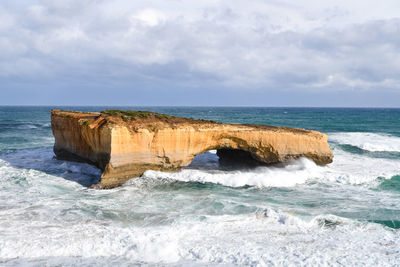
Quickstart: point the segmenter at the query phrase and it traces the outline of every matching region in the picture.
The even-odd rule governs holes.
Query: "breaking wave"
[[[171,173],[156,171],[146,171],[143,176],[149,178],[158,179],[156,178],[166,179],[170,179],[187,182],[198,182],[205,183],[209,182],[234,187],[251,186],[264,187],[268,187],[272,186],[277,187],[288,187],[305,183],[307,179],[317,176],[318,169],[312,161],[305,159],[301,159],[281,167],[259,167],[249,170],[228,171],[218,170],[209,170],[187,169],[175,173]]]
[[[363,184],[370,185],[379,183],[379,179],[390,179],[394,176],[400,174],[399,164],[399,160],[380,158],[371,158],[346,152],[334,147],[334,162],[325,166],[319,166],[310,160],[303,158],[278,167],[274,166],[266,166],[249,169],[230,171],[211,169],[188,168],[174,173],[155,171],[146,171],[143,176],[148,178],[157,179],[169,179],[186,182],[214,183],[232,187],[252,186],[259,187],[291,187],[313,181],[346,184]],[[217,166],[218,157],[214,154],[208,153],[199,156],[199,161],[194,161],[193,166]],[[365,168],[365,166],[379,166],[379,168]]]
[[[359,132],[344,132],[342,133],[335,133],[329,134],[329,140],[336,143],[355,146],[364,150],[375,152],[381,152],[385,151],[390,152],[400,152],[400,137],[393,136],[386,134],[369,133]]]

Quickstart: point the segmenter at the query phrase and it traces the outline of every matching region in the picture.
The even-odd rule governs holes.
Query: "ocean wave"
[[[49,122],[34,122],[16,121],[11,121],[5,124],[3,120],[2,125],[3,123],[5,128],[6,127],[10,129],[14,129],[27,130],[42,128],[49,128],[51,127],[51,123]]]
[[[172,173],[148,170],[143,175],[144,178],[160,179],[171,179],[186,182],[214,183],[234,187],[250,186],[265,187],[289,187],[305,183],[307,179],[317,176],[318,169],[314,163],[307,159],[301,159],[292,162],[282,167],[259,167],[254,169],[246,170],[229,171],[217,170],[184,169],[178,172]]]
[[[31,124],[22,124],[24,125],[20,125],[15,128],[23,130],[30,129],[35,129],[39,128],[35,125]]]
[[[290,213],[272,209],[273,208],[267,208],[262,210],[258,210],[255,214],[256,218],[266,220],[275,223],[290,225],[303,228],[305,229],[310,228],[334,229],[334,228],[342,226],[350,226],[354,228],[360,228],[361,226],[366,224],[366,222],[364,223],[334,215],[330,214],[324,214],[315,216],[311,220],[298,217],[294,212]]]
[[[394,176],[390,179],[381,179],[380,178],[381,182],[379,186],[379,189],[393,191],[400,191],[400,175],[395,175],[397,176]]]
[[[328,181],[341,183],[344,184],[355,184],[378,185],[380,181],[379,179],[390,179],[394,176],[400,173],[399,165],[400,161],[395,159],[364,157],[366,156],[346,152],[337,148],[333,148],[334,155],[334,159],[332,163],[322,167],[322,171],[321,175]]]
[[[383,218],[379,219],[367,219],[363,221],[359,221],[330,214],[323,214],[315,216],[310,220],[298,217],[294,212],[290,213],[272,209],[267,207],[266,209],[260,210],[256,212],[256,218],[270,221],[274,223],[284,224],[288,225],[292,225],[306,229],[315,227],[323,229],[335,229],[338,227],[343,227],[355,229],[363,229],[366,227],[374,227],[374,225],[369,223],[374,223],[394,229],[400,229],[400,220],[384,220]]]
[[[381,133],[380,134],[376,133],[360,132],[343,132],[341,133],[335,133],[329,134],[329,140],[336,143],[350,145],[355,146],[367,151],[376,152],[385,152],[383,151],[392,152],[400,152],[400,137],[393,136]]]
[[[144,178],[158,179],[169,179],[186,182],[213,183],[233,187],[251,186],[260,187],[292,187],[300,184],[304,184],[310,181],[360,185],[360,184],[373,185],[378,185],[383,180],[390,179],[394,176],[400,174],[399,166],[400,162],[399,160],[381,158],[371,158],[346,152],[339,149],[334,149],[334,159],[333,163],[323,166],[319,166],[310,160],[303,158],[278,167],[274,166],[266,166],[249,169],[230,171],[210,169],[200,169],[197,167],[202,165],[202,161],[205,161],[204,166],[217,166],[217,156],[209,155],[202,155],[199,161],[194,164],[195,169],[189,168],[174,173],[157,171],[146,171],[143,175]]]

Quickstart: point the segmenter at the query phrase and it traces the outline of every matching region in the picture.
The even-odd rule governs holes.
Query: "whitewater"
[[[216,151],[210,151],[196,157],[190,165],[175,173],[148,171],[139,179],[133,179],[120,187],[108,190],[97,190],[86,187],[99,179],[100,171],[94,167],[86,164],[55,160],[52,148],[53,142],[49,114],[50,107],[0,107],[0,266],[78,266],[111,265],[223,266],[242,265],[258,266],[315,265],[399,266],[400,253],[400,110],[358,109],[224,108],[169,108],[153,107],[148,110],[182,116],[238,123],[256,123],[309,128],[327,133],[334,156],[333,164],[319,166],[306,159],[300,159],[285,164],[252,168],[228,168],[219,166]],[[96,111],[105,107],[69,107],[68,109]],[[135,107],[125,109],[145,109]]]

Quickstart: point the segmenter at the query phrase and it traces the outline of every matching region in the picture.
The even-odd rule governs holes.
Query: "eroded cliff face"
[[[196,155],[216,149],[220,157],[247,155],[256,161],[264,164],[283,162],[305,156],[318,164],[326,164],[332,162],[333,155],[327,142],[328,136],[319,132],[302,129],[256,125],[225,124],[208,121],[179,118],[166,115],[146,112],[131,112],[105,111],[101,113],[85,113],[55,110],[51,110],[52,128],[55,139],[54,151],[57,158],[69,160],[84,161],[95,165],[103,171],[100,182],[96,187],[109,188],[117,186],[134,177],[138,177],[148,170],[174,171],[188,165]]]

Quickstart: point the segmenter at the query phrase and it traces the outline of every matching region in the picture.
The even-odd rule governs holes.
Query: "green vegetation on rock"
[[[176,117],[164,114],[160,114],[147,111],[131,111],[111,110],[105,110],[100,113],[112,116],[121,116],[124,121],[130,120],[143,119],[153,117],[157,119],[165,119],[176,118]]]
[[[185,121],[196,122],[202,122],[215,123],[214,121],[204,120],[203,119],[197,120],[190,118],[183,118],[169,115],[165,114],[156,113],[148,111],[131,111],[111,110],[105,110],[100,113],[102,114],[110,116],[117,116],[121,117],[122,120],[126,122],[138,120],[143,119],[153,119],[162,121],[167,122],[175,122],[185,120]]]

